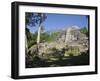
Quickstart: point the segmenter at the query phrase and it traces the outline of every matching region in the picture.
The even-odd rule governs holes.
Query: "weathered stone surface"
[[[79,27],[75,26],[71,26],[73,27],[70,27],[64,30],[61,30],[59,36],[58,35],[55,41],[51,42],[47,43],[49,42],[40,43],[39,46],[39,48],[38,55],[46,57],[44,56],[49,56],[47,57],[55,55],[53,56],[63,56],[61,55],[70,56],[66,54],[69,53],[67,49],[68,49],[68,47],[76,48],[76,47],[79,48],[79,51],[77,49],[77,54],[76,55],[80,54],[78,53],[80,52],[84,52],[84,51],[88,50],[88,37],[84,34],[80,32]],[[28,51],[31,55],[34,54],[32,55],[36,54],[36,49],[37,51],[36,46],[37,45],[33,46],[31,48],[30,47]],[[72,50],[73,52],[75,51],[73,50]],[[66,45],[68,46],[67,48]]]

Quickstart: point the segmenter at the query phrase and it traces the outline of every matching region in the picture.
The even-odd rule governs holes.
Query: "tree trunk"
[[[28,45],[27,40],[27,36],[25,34],[25,45],[26,53],[28,53]]]
[[[38,29],[37,41],[37,50],[39,56],[39,50],[40,44],[40,40],[41,28],[43,26],[40,25]]]
[[[67,42],[67,31],[66,29],[65,36],[65,45]]]

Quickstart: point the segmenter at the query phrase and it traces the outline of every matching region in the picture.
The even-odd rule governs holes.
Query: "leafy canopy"
[[[26,20],[25,18],[26,24],[27,25],[31,27],[39,25],[43,22],[44,22],[47,17],[45,13],[26,13],[26,18],[25,16]]]

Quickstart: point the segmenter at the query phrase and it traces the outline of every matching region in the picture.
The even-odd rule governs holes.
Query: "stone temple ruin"
[[[44,42],[45,43],[40,43],[40,47],[39,52],[40,55],[44,53],[46,54],[47,53],[51,54],[53,52],[49,49],[55,48],[59,50],[59,51],[64,48],[65,48],[66,45],[74,47],[78,47],[80,51],[80,52],[84,52],[84,51],[88,50],[88,38],[85,34],[81,33],[78,26],[74,26],[70,27],[66,28],[68,29],[60,30],[60,32],[59,36],[57,36],[56,40],[50,43]],[[35,51],[35,47],[32,47],[28,50],[32,52],[34,49]]]
[[[49,63],[52,65],[49,66],[58,66],[54,64],[52,64],[51,63],[54,61],[59,61],[61,65],[62,63],[63,65],[63,61],[61,61],[66,59],[65,65],[69,65],[71,63],[67,64],[66,62],[67,62],[69,57],[71,57],[75,56],[75,57],[83,55],[84,56],[78,59],[80,59],[79,61],[76,61],[76,64],[80,62],[81,60],[84,64],[85,60],[84,62],[84,57],[86,61],[87,58],[88,60],[88,54],[89,48],[88,50],[89,46],[88,41],[88,36],[86,36],[86,34],[81,33],[79,27],[75,26],[71,26],[73,27],[69,27],[69,28],[58,31],[56,31],[60,33],[55,37],[55,39],[53,41],[49,42],[41,42],[39,45],[39,49],[37,53],[37,45],[35,45],[31,46],[28,50],[28,53],[26,55],[26,61],[27,67],[32,67],[40,65],[43,65],[44,61],[48,62]],[[69,61],[72,63],[72,60]],[[83,59],[82,61],[81,58],[83,58]],[[87,60],[86,63],[88,63]],[[73,62],[74,64],[74,59]],[[40,63],[42,64],[39,64]]]
[[[68,41],[78,40],[80,32],[78,31],[79,30],[73,27],[71,27],[66,30],[65,39],[65,43],[70,42]]]
[[[65,41],[63,42],[67,43],[80,40],[87,40],[89,38],[85,36],[87,35],[82,34],[79,30],[79,27],[75,26],[71,26],[73,27],[70,27],[64,30],[63,31],[60,36],[59,39],[61,41]]]

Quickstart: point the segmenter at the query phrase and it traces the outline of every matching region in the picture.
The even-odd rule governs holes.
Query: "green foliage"
[[[38,33],[34,33],[34,34],[29,31],[27,27],[26,30],[26,34],[28,46],[29,49],[31,46],[36,44],[37,34]]]
[[[66,50],[64,55],[67,56],[76,56],[80,54],[80,52],[79,48],[75,46],[76,47],[70,47],[72,46],[68,47],[68,50]]]
[[[52,49],[53,52],[57,52],[57,50],[54,46]]]
[[[39,25],[43,22],[44,22],[47,17],[45,13],[29,13],[29,12],[25,14],[26,18],[25,16],[26,27],[28,25],[32,27],[38,25]]]
[[[88,37],[88,30],[85,26],[84,28],[82,28],[81,27],[80,32],[87,35]]]
[[[60,32],[54,31],[56,32],[51,32],[51,34],[48,33],[48,38],[47,36],[48,42],[57,40],[58,36],[59,38]]]
[[[50,36],[46,31],[45,33],[41,33],[40,40],[40,42],[46,42],[50,41]]]
[[[28,28],[26,28],[26,33],[25,31],[27,39],[28,41],[32,40],[32,36]]]
[[[51,34],[48,32],[42,32],[40,36],[40,42],[42,43],[46,42],[50,42],[55,41],[55,39],[59,36],[59,32],[52,32]],[[29,48],[33,45],[35,45],[37,41],[37,35],[38,33],[37,32],[33,33],[30,32],[28,28],[26,28],[26,34],[27,38],[28,48]]]
[[[50,42],[55,41],[55,40],[59,34],[59,32],[53,32],[50,34],[47,32],[43,32],[45,33],[41,33],[40,40],[40,42]]]
[[[28,48],[32,47],[31,46],[36,44],[36,41],[30,40],[32,41],[28,41]]]
[[[29,24],[30,20],[29,22],[30,17],[32,17],[32,13],[26,13],[25,18],[25,23],[28,24]]]
[[[52,32],[51,35],[52,39],[58,38],[57,37],[59,34],[59,32]]]

